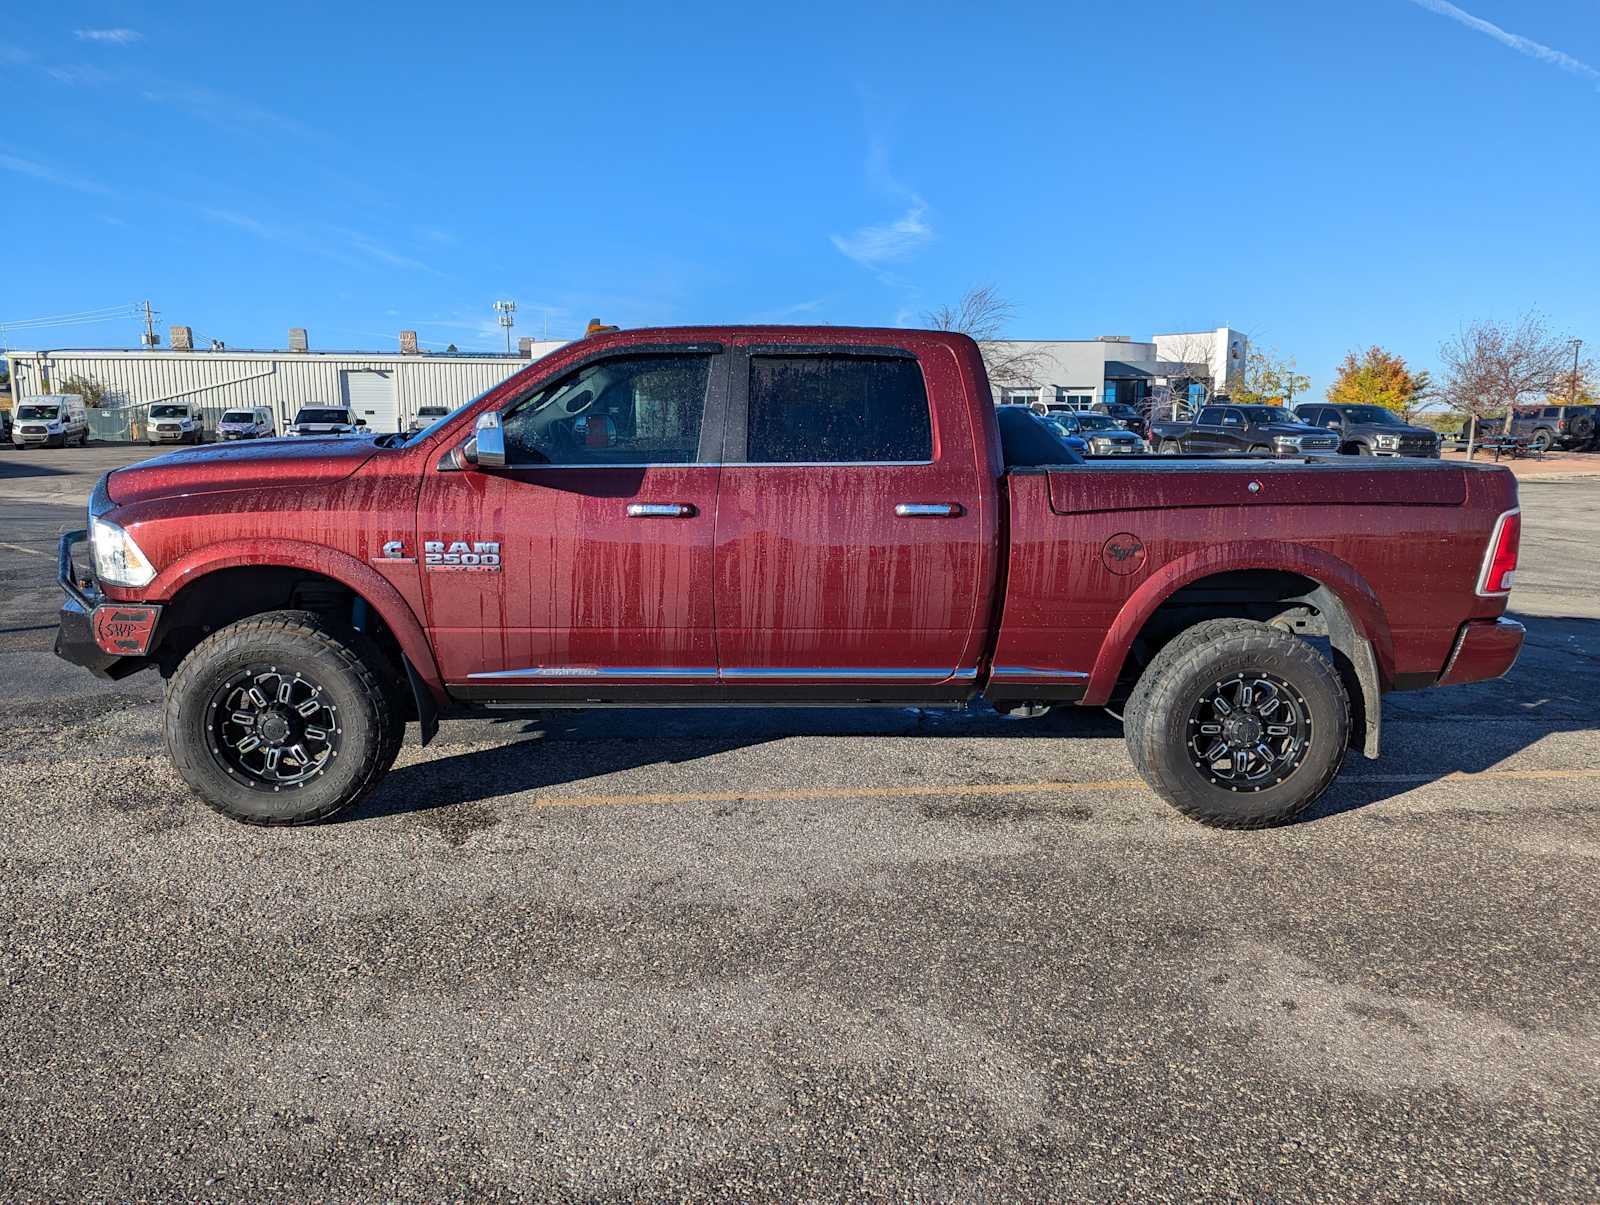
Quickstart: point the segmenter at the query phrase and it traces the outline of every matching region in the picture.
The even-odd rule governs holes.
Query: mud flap
[[[437,707],[431,692],[415,670],[409,659],[402,654],[402,660],[408,681],[413,694],[420,732],[420,745],[425,747],[437,734],[439,726]]]

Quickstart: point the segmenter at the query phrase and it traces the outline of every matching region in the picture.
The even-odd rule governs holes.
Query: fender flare
[[[1239,570],[1274,570],[1299,574],[1316,584],[1309,601],[1326,592],[1323,607],[1331,600],[1338,603],[1344,615],[1329,615],[1330,638],[1350,659],[1361,697],[1364,745],[1368,756],[1376,756],[1381,690],[1394,674],[1393,638],[1382,604],[1368,583],[1346,562],[1318,548],[1279,541],[1233,541],[1202,548],[1164,564],[1135,590],[1110,626],[1094,664],[1082,702],[1086,705],[1103,705],[1110,699],[1134,640],[1157,609],[1181,588],[1210,575]]]
[[[433,699],[432,715],[448,701],[434,655],[421,623],[398,589],[374,569],[349,555],[324,546],[292,539],[270,538],[229,540],[190,550],[160,573],[141,595],[152,602],[168,602],[185,588],[214,572],[235,567],[301,569],[332,579],[347,587],[377,612],[399,643],[408,671]],[[419,714],[424,714],[424,699],[417,697]]]

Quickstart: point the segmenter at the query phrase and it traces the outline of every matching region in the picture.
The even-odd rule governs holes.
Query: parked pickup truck
[[[1150,443],[1160,453],[1286,454],[1338,452],[1339,438],[1324,429],[1310,426],[1282,407],[1255,404],[1251,405],[1210,405],[1202,407],[1192,422],[1151,422]]]
[[[426,744],[443,713],[660,704],[991,706],[1024,717],[1063,703],[1120,710],[1132,759],[1156,792],[1192,818],[1243,829],[1288,821],[1325,791],[1350,744],[1377,756],[1383,692],[1496,678],[1514,663],[1524,630],[1504,617],[1521,529],[1514,477],[1501,467],[1438,462],[1128,457],[1082,462],[1037,423],[1012,424],[1022,440],[1003,438],[978,346],[961,334],[880,329],[742,327],[634,330],[576,340],[412,436],[298,438],[176,453],[109,472],[92,492],[88,528],[61,539],[59,655],[114,679],[153,665],[165,676],[164,740],[182,776],[212,808],[256,825],[317,822],[359,801],[386,773],[413,718]]]
[[[1298,406],[1294,413],[1299,420],[1313,426],[1327,429],[1338,438],[1340,453],[1367,456],[1400,456],[1438,458],[1441,440],[1433,430],[1408,424],[1392,411],[1374,404],[1334,404],[1316,403]]]

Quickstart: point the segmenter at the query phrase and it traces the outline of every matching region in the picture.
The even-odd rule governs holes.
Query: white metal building
[[[165,401],[197,402],[205,411],[211,430],[225,410],[267,405],[274,413],[280,433],[301,406],[349,404],[376,434],[405,428],[422,405],[454,407],[478,395],[563,344],[523,340],[518,354],[204,350],[158,349],[7,351],[15,397],[58,390],[73,377],[85,377],[104,389],[104,404],[90,413],[97,438],[143,438],[147,407]]]
[[[1107,400],[1136,405],[1146,402],[1154,390],[1201,380],[1208,391],[1221,391],[1244,370],[1248,337],[1233,328],[1222,327],[1202,332],[1155,335],[1150,341],[1135,341],[1125,336],[1105,336],[1092,340],[1003,341],[1008,348],[1029,353],[1036,366],[1030,382],[996,390],[998,401],[1060,403],[1082,408]]]

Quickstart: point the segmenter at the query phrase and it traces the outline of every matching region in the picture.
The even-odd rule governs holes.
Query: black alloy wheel
[[[342,735],[337,709],[321,683],[301,672],[255,663],[233,673],[213,691],[208,710],[212,756],[226,773],[258,789],[300,788],[324,772],[339,754]]]
[[[1198,696],[1188,720],[1188,749],[1191,763],[1208,782],[1235,791],[1259,791],[1283,783],[1301,766],[1312,735],[1312,721],[1306,701],[1290,684],[1268,673],[1238,674],[1212,685]]]

